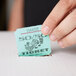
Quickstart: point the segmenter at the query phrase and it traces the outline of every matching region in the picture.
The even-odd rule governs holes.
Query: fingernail
[[[55,41],[56,39],[55,35],[51,35],[50,38],[52,41]]]
[[[64,48],[63,42],[61,41],[59,41],[58,43],[62,49],[63,48]]]
[[[45,26],[42,28],[43,35],[44,34],[48,35],[50,31],[49,27]]]

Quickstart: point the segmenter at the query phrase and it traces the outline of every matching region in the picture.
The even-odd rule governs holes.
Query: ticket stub
[[[19,29],[17,29],[15,33],[17,46],[18,51],[18,55],[21,56],[36,56],[49,55],[51,53],[51,49],[50,40],[49,36],[47,34],[46,36],[41,33],[41,25],[36,25],[38,26],[27,27]]]

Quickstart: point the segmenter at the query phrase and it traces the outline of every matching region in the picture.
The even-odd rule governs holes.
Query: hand
[[[76,0],[60,0],[58,3],[49,15],[44,22],[42,26],[42,30],[41,30],[44,35],[49,35],[51,40],[56,41],[58,41],[59,45],[63,48],[76,44]]]

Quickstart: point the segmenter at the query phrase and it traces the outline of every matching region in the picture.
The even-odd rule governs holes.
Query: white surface
[[[0,76],[76,76],[76,45],[72,47],[64,49],[59,48],[57,44],[56,43],[52,43],[52,50],[53,48],[52,56],[38,57],[18,57],[17,52],[16,44],[15,40],[14,33],[8,32],[0,32]]]

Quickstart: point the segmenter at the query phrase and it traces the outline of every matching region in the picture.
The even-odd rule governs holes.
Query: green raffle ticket
[[[40,56],[47,55],[51,54],[51,48],[50,39],[48,35],[46,35],[46,36],[41,33],[41,25],[36,25],[38,26],[27,27],[19,29],[17,29],[15,33],[17,45],[18,53],[19,56]]]

